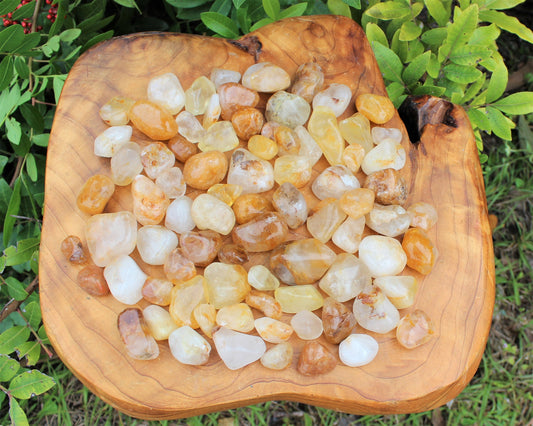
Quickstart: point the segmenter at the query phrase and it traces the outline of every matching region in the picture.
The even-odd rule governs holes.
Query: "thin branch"
[[[37,333],[33,328],[29,322],[24,316],[21,311],[18,308],[17,311],[26,323],[32,334],[33,334],[37,341],[46,353],[50,359],[51,358],[53,357],[53,353],[47,348],[42,340]]]
[[[18,157],[16,167],[13,175],[9,185],[12,188],[16,180],[19,176],[21,171],[24,160],[24,157],[20,157],[22,156]]]
[[[32,21],[31,30],[32,33],[37,32],[37,21],[38,17],[41,7],[42,0],[36,0],[36,2],[33,13],[32,17]],[[34,79],[32,71],[33,59],[31,56],[28,60],[28,66],[30,71],[29,78],[29,91],[33,93],[34,83]],[[35,100],[32,96],[32,106],[36,105],[35,104]]]
[[[13,312],[15,312],[23,301],[19,301],[12,299],[8,302],[7,302],[0,313],[0,323],[6,318]],[[30,294],[34,291],[38,284],[38,277],[35,277],[33,281],[26,287],[25,291]],[[0,277],[1,280],[5,283],[4,278]]]

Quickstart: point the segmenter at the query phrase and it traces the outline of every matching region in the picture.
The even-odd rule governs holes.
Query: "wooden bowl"
[[[420,113],[421,142],[410,144],[404,124],[397,115],[385,126],[402,128],[408,160],[402,172],[410,185],[408,204],[422,200],[435,205],[439,216],[438,224],[429,233],[441,254],[431,274],[425,277],[413,272],[421,282],[414,307],[401,311],[402,315],[418,307],[428,313],[435,323],[437,337],[417,349],[408,350],[398,345],[393,332],[382,335],[371,333],[379,342],[380,349],[375,361],[363,367],[351,368],[340,364],[329,374],[312,377],[300,375],[294,368],[303,342],[294,337],[295,356],[292,366],[282,371],[267,370],[258,362],[236,371],[227,370],[215,352],[207,365],[196,367],[182,365],[171,356],[167,343],[162,341],[160,358],[152,361],[136,361],[127,355],[116,328],[117,314],[126,307],[110,296],[94,298],[77,287],[76,276],[80,268],[69,264],[60,253],[60,243],[67,235],[78,235],[84,240],[84,225],[88,217],[76,208],[76,196],[85,180],[96,173],[110,174],[109,159],[94,157],[93,139],[107,127],[98,116],[98,109],[113,96],[121,95],[136,99],[144,99],[148,78],[171,71],[178,75],[185,89],[200,75],[208,75],[214,67],[243,71],[257,61],[272,61],[293,75],[300,64],[314,60],[322,66],[327,83],[336,82],[350,85],[354,94],[367,93],[387,94],[371,49],[361,28],[350,19],[333,16],[316,16],[287,19],[264,27],[236,41],[192,35],[152,33],[119,37],[97,45],[78,60],[67,78],[58,106],[50,139],[46,172],[44,217],[40,263],[40,285],[43,320],[52,345],[69,369],[94,393],[122,412],[145,419],[170,419],[229,409],[270,400],[291,400],[358,414],[383,414],[417,412],[440,406],[457,396],[471,379],[481,359],[489,331],[494,300],[494,269],[492,243],[482,176],[472,131],[465,112],[459,107],[431,98],[420,99],[413,104]],[[110,212],[132,208],[129,187],[119,187],[105,210]],[[317,202],[307,187],[304,192],[311,206]],[[314,176],[327,165],[323,158],[315,167]],[[133,139],[142,144],[148,141],[136,132]],[[345,117],[355,112],[352,105]]]

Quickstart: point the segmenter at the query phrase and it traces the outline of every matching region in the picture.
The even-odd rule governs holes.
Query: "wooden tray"
[[[98,116],[99,107],[115,95],[144,98],[148,78],[170,71],[177,73],[185,89],[200,75],[208,75],[214,66],[242,71],[256,61],[272,61],[293,74],[299,64],[314,60],[322,66],[328,82],[348,83],[355,95],[367,92],[387,94],[374,57],[361,28],[351,20],[342,17],[316,16],[289,19],[269,25],[237,41],[191,35],[154,33],[130,35],[103,42],[83,55],[71,70],[59,102],[50,140],[46,173],[45,202],[40,263],[40,284],[43,318],[50,341],[61,358],[74,374],[98,396],[121,411],[133,416],[148,419],[173,419],[233,408],[270,400],[293,400],[357,414],[418,412],[440,406],[458,395],[472,377],[480,361],[489,331],[494,300],[494,274],[493,255],[482,176],[472,132],[466,114],[461,108],[433,99],[417,100],[421,115],[420,128],[426,123],[420,143],[411,145],[398,114],[386,126],[402,128],[408,160],[403,172],[410,185],[409,204],[423,199],[438,209],[439,223],[429,234],[441,252],[433,272],[425,278],[417,274],[421,284],[414,308],[425,310],[435,322],[437,338],[415,350],[403,349],[396,341],[393,333],[375,336],[380,344],[379,354],[373,362],[363,368],[350,368],[340,364],[330,373],[315,377],[304,377],[294,369],[302,343],[294,340],[296,346],[293,366],[283,371],[266,370],[258,362],[236,371],[226,369],[217,354],[212,354],[208,364],[200,367],[183,366],[172,358],[167,343],[161,343],[161,356],[155,361],[136,361],[127,356],[116,327],[117,315],[125,306],[110,297],[94,298],[81,291],[75,282],[78,268],[69,264],[60,253],[60,243],[70,233],[84,238],[83,228],[88,217],[76,209],[75,197],[85,180],[96,173],[109,174],[109,160],[93,156],[93,139],[107,127]],[[131,208],[130,187],[119,189],[107,207],[107,212]],[[315,168],[315,175],[327,165],[322,159]],[[135,133],[134,139],[143,144],[143,136]],[[352,106],[345,116],[355,112]]]

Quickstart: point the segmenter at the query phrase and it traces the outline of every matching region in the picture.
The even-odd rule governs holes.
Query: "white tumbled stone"
[[[202,365],[208,362],[211,349],[211,347],[207,340],[189,326],[182,326],[171,333],[168,339],[169,347],[173,356],[181,363],[189,365]]]
[[[382,235],[389,237],[395,237],[403,234],[410,227],[411,218],[404,208],[398,205],[389,205],[385,206],[377,204],[374,204],[373,208],[366,216],[366,224],[369,228]]]
[[[173,320],[168,311],[163,307],[156,305],[150,305],[143,309],[143,315],[151,334],[155,340],[166,340],[173,331],[179,327]]]
[[[371,283],[371,277],[370,272],[365,264],[354,255],[347,253],[339,253],[335,260],[326,273],[319,282],[319,287],[327,294],[338,302],[345,302],[352,299],[358,295],[365,287]]]
[[[202,141],[205,137],[206,131],[202,125],[196,117],[196,116],[187,111],[183,111],[178,114],[176,118],[176,122],[178,125],[178,133],[190,142],[193,143],[198,143]]]
[[[266,351],[266,344],[260,337],[237,332],[223,327],[221,327],[213,333],[213,338],[215,346],[220,357],[229,370],[236,370],[254,362],[260,359]]]
[[[142,259],[146,263],[150,265],[163,265],[169,253],[178,246],[178,237],[174,232],[161,225],[147,225],[139,228],[137,236],[137,248]]]
[[[202,230],[208,229],[219,233],[223,235],[228,235],[234,227],[236,219],[233,210],[225,203],[216,197],[206,193],[203,193],[196,197],[191,206],[191,216],[194,222],[199,229]]]
[[[373,337],[366,334],[351,334],[339,344],[339,357],[342,363],[351,367],[358,367],[363,366],[371,362],[377,355],[379,347],[378,342]]]
[[[387,333],[396,327],[400,319],[399,311],[390,301],[379,287],[373,285],[369,285],[354,299],[353,308],[353,312],[358,324],[367,330],[382,334]]]
[[[162,171],[157,177],[155,181],[156,185],[163,190],[166,196],[170,199],[174,199],[184,195],[186,191],[186,184],[184,180],[183,174],[180,168],[176,167],[172,167]]]
[[[113,126],[108,128],[96,137],[94,143],[94,153],[96,156],[110,158],[119,150],[122,145],[130,141],[133,129],[128,125],[123,125],[121,126]]]
[[[242,76],[242,85],[257,92],[272,93],[288,88],[291,82],[289,74],[282,68],[269,62],[261,62],[252,65],[246,70]]]
[[[377,126],[372,128],[371,133],[373,140],[375,144],[379,144],[386,139],[390,139],[397,143],[401,143],[402,137],[402,133],[400,129],[394,128],[386,128]]]
[[[242,186],[242,194],[253,193],[258,193],[265,192],[273,188],[274,184],[274,170],[270,162],[261,159],[245,149],[239,148],[234,151],[231,158],[227,179],[227,184],[236,184]]]
[[[237,71],[225,69],[217,68],[213,68],[210,75],[210,79],[215,85],[216,89],[223,84],[228,83],[239,83],[241,79],[241,74]]]
[[[120,302],[129,305],[137,304],[142,298],[142,288],[147,276],[140,268],[134,260],[126,254],[116,258],[104,268],[104,276],[109,287],[111,294]]]
[[[317,178],[313,182],[311,188],[315,196],[321,200],[332,197],[339,199],[343,193],[351,189],[360,188],[360,183],[355,175],[346,167],[342,165],[337,165],[335,166],[330,166],[323,170]]]
[[[112,179],[115,184],[121,186],[129,185],[137,175],[143,171],[143,166],[141,160],[141,150],[138,144],[131,142],[126,142],[115,152],[111,158],[110,164]]]
[[[358,251],[360,243],[361,242],[365,226],[365,217],[363,216],[357,219],[353,219],[352,217],[348,216],[342,224],[336,229],[331,238],[333,243],[347,253],[355,253]]]
[[[379,235],[371,235],[363,238],[359,247],[359,257],[366,265],[370,271],[373,277],[377,277],[391,275],[397,275],[405,268],[407,261],[407,257],[399,241],[393,238]]]
[[[350,103],[352,95],[351,89],[345,84],[333,83],[316,94],[313,99],[312,103],[313,109],[319,106],[326,106],[332,109],[336,117],[342,115]]]
[[[399,170],[404,167],[406,160],[406,153],[404,148],[399,144],[390,139],[385,139],[366,154],[361,165],[363,172],[368,175],[375,172],[389,168]]]
[[[191,208],[193,200],[187,196],[180,196],[171,202],[166,211],[165,224],[166,227],[179,234],[191,231],[196,226],[191,214]]]
[[[303,310],[295,314],[291,319],[291,325],[293,328],[295,333],[303,340],[313,340],[318,338],[322,334],[323,330],[323,326],[321,318],[312,312],[307,310]]]
[[[170,114],[175,115],[185,106],[185,93],[180,82],[178,77],[172,73],[167,73],[151,79],[148,84],[147,93],[148,100],[157,104],[166,109]]]

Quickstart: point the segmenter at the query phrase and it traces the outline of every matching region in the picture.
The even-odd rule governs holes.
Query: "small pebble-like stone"
[[[372,122],[376,124],[383,124],[389,121],[394,116],[395,110],[394,106],[390,99],[386,96],[374,94],[369,93],[358,95],[355,100],[355,104],[358,112],[359,112],[365,116]]]
[[[372,190],[364,188],[355,188],[347,191],[343,193],[339,200],[339,206],[343,212],[354,219],[358,219],[371,212],[374,205],[375,194]]]
[[[133,212],[138,222],[142,225],[155,225],[160,223],[164,217],[169,204],[169,200],[165,193],[151,180],[143,175],[138,175],[133,180],[131,186],[131,191],[133,198]]]
[[[313,110],[307,127],[310,134],[320,147],[328,163],[333,166],[342,164],[342,154],[345,147],[345,143],[340,131],[334,111],[330,108],[326,106],[318,106]]]
[[[151,179],[155,179],[165,170],[169,169],[174,166],[175,162],[174,154],[167,148],[166,144],[159,142],[152,143],[144,147],[141,151],[141,159],[146,175]]]
[[[80,287],[89,294],[95,296],[104,296],[109,294],[109,288],[107,283],[103,274],[103,268],[99,267],[95,265],[88,265],[79,271],[77,278],[77,282]]]
[[[369,228],[382,235],[390,237],[395,237],[401,235],[406,232],[409,227],[410,222],[410,218],[405,209],[398,205],[383,206],[378,204],[375,204],[371,211],[366,216],[366,224]]]
[[[256,319],[254,323],[255,324],[255,328],[262,339],[266,341],[266,342],[278,344],[288,340],[291,336],[293,332],[293,328],[289,325],[281,321],[268,317],[262,317]]]
[[[359,257],[366,265],[369,269],[373,277],[392,275],[397,275],[404,269],[407,263],[407,256],[398,240],[390,237],[375,235],[371,235],[363,238],[359,247]]]
[[[263,114],[256,108],[247,107],[238,110],[232,115],[231,122],[238,137],[243,140],[248,141],[253,135],[259,135],[263,126],[265,120]]]
[[[292,345],[288,342],[283,342],[274,346],[267,350],[261,358],[260,361],[263,366],[267,368],[277,370],[281,370],[286,368],[292,363],[293,355],[293,350]]]
[[[294,127],[294,131],[299,139],[300,147],[298,155],[308,158],[311,168],[315,165],[322,156],[322,151],[320,147],[309,133],[305,127],[301,125]]]
[[[376,146],[365,156],[361,165],[361,168],[365,174],[369,175],[372,173],[385,169],[391,168],[396,170],[400,170],[404,167],[406,160],[406,153],[403,147],[391,140],[387,139]]]
[[[117,96],[119,97],[114,97],[107,102],[100,108],[99,113],[100,116],[105,123],[110,126],[116,126],[127,125],[129,121],[129,111],[131,107],[135,101],[131,99],[125,97]]]
[[[377,171],[367,176],[364,183],[364,187],[373,190],[375,194],[375,202],[384,205],[389,205],[394,204],[399,205],[403,205],[407,199],[408,193],[407,186],[405,180],[398,171],[390,168],[378,171]]]
[[[136,308],[127,308],[118,315],[117,325],[119,333],[129,356],[135,359],[142,360],[150,360],[159,357],[159,346],[153,337],[145,332],[148,328],[145,322],[140,309]]]
[[[378,343],[372,336],[365,334],[351,334],[339,344],[339,359],[346,365],[352,367],[359,367],[370,363],[377,355],[379,347]]]
[[[122,145],[130,141],[133,129],[128,125],[122,125],[120,126],[113,126],[108,128],[96,137],[94,143],[94,153],[96,156],[110,158],[118,151]]]
[[[371,129],[369,120],[363,115],[359,113],[355,113],[354,115],[339,122],[339,128],[343,138],[350,144],[357,144],[362,146],[367,154],[374,146],[374,142],[371,135]]]
[[[202,124],[205,129],[209,129],[215,122],[217,122],[221,114],[220,98],[217,92],[211,96],[208,102],[203,118]]]
[[[399,322],[396,331],[396,336],[399,343],[407,349],[413,349],[431,340],[435,332],[433,323],[426,313],[418,309],[403,317]]]
[[[296,313],[304,310],[311,311],[318,309],[323,306],[323,297],[314,285],[307,284],[303,285],[278,287],[275,291],[275,299],[280,305],[284,313]]]
[[[337,228],[343,223],[347,216],[339,207],[339,202],[331,198],[331,202],[327,203],[307,219],[307,229],[312,236],[323,243],[327,243],[332,237]]]
[[[254,317],[250,307],[245,303],[236,303],[236,304],[225,306],[219,309],[216,316],[216,324],[228,328],[232,330],[246,333],[254,329]]]
[[[155,181],[156,185],[162,189],[166,196],[170,199],[175,199],[179,197],[184,195],[186,191],[186,184],[181,169],[177,167],[171,167],[161,172],[157,177]]]
[[[237,332],[220,326],[213,334],[213,338],[216,349],[225,366],[231,370],[237,370],[260,359],[266,351],[266,343],[259,337]]]
[[[207,303],[203,303],[196,306],[193,311],[193,316],[199,327],[206,336],[210,338],[212,337],[212,333],[216,326],[216,311],[215,307],[211,304]]]
[[[240,265],[233,265],[217,262],[213,262],[204,269],[204,276],[206,280],[206,288],[209,302],[218,310],[222,307],[241,302],[245,299],[251,288],[248,283],[246,270]]]
[[[274,158],[278,153],[279,149],[277,143],[273,140],[265,136],[261,135],[253,135],[248,141],[248,150],[254,155],[264,160],[270,160]]]
[[[259,193],[268,191],[274,187],[274,170],[270,162],[261,159],[245,149],[239,148],[234,151],[231,157],[229,170],[227,179],[227,183],[240,185],[243,189],[243,194],[254,193]]]
[[[251,307],[261,311],[265,316],[276,319],[280,319],[282,315],[281,307],[274,297],[271,296],[267,293],[261,291],[251,290],[246,297],[245,302]]]
[[[185,110],[194,115],[199,115],[204,114],[208,103],[212,95],[216,93],[215,84],[205,76],[201,76],[194,80],[190,87],[185,92]]]
[[[185,106],[185,93],[180,82],[178,77],[173,73],[167,73],[151,78],[148,83],[147,94],[148,100],[166,109],[170,114],[175,115]]]
[[[363,146],[357,143],[353,143],[345,148],[342,154],[342,163],[353,173],[357,173],[359,170],[364,158],[365,154],[365,150]]]
[[[411,219],[410,226],[420,228],[427,231],[433,227],[436,223],[438,219],[438,215],[435,207],[428,203],[424,202],[418,202],[413,204],[412,204],[407,208],[407,212]]]
[[[169,312],[175,323],[180,326],[186,325],[192,328],[198,328],[199,326],[194,317],[193,312],[198,305],[207,303],[206,280],[200,274],[191,279],[181,283],[173,288],[171,295],[171,302],[169,306]]]
[[[227,204],[215,197],[206,193],[196,196],[191,207],[191,216],[197,227],[201,230],[209,229],[223,235],[228,235],[232,230],[235,224],[235,216],[233,210]]]
[[[305,340],[312,340],[317,339],[321,335],[323,331],[323,327],[322,320],[317,315],[312,312],[304,310],[295,314],[291,319],[290,323],[295,332],[300,339]]]
[[[171,251],[165,260],[163,267],[166,278],[176,285],[178,285],[185,281],[192,279],[196,274],[196,268],[193,262],[184,255],[181,248],[176,248]]]
[[[216,197],[231,207],[237,198],[241,195],[242,191],[242,187],[240,185],[230,184],[215,184],[208,189],[207,193]]]
[[[275,121],[267,121],[264,125],[261,131],[261,135],[273,140],[274,140],[275,136],[275,132],[277,128],[279,128],[282,124]]]
[[[184,163],[192,156],[198,153],[198,149],[197,145],[189,141],[179,134],[170,139],[167,144],[168,148],[172,151],[177,160]]]
[[[250,285],[257,290],[262,291],[271,291],[277,289],[280,285],[279,280],[271,273],[269,269],[262,265],[255,265],[249,268],[247,277]]]
[[[130,185],[134,178],[142,172],[144,167],[143,166],[141,156],[141,149],[138,144],[131,142],[127,142],[120,147],[111,158],[110,166],[111,168],[112,179],[115,184],[121,186]]]
[[[234,264],[239,264],[241,265],[247,262],[249,259],[248,253],[243,248],[238,245],[234,244],[223,244],[218,253],[218,257],[219,261],[223,263]]]
[[[179,241],[182,253],[196,265],[204,267],[211,263],[216,258],[220,248],[222,245],[222,237],[216,232],[209,230],[183,233],[179,236]]]
[[[305,99],[309,103],[311,103],[316,93],[321,90],[324,80],[324,75],[320,66],[315,62],[310,62],[299,65],[295,75],[294,82],[290,90],[291,93],[298,95]]]
[[[142,298],[142,288],[147,276],[140,268],[136,262],[130,257],[125,254],[116,258],[105,267],[104,271],[104,275],[110,291],[114,298],[120,302],[129,305],[137,304]]]
[[[313,193],[318,199],[323,200],[327,198],[334,198],[338,199],[348,190],[359,188],[360,184],[357,178],[349,169],[342,165],[338,165],[336,166],[330,166],[325,169],[316,177],[311,186]]]
[[[284,125],[280,125],[274,132],[274,138],[278,146],[279,152],[279,156],[288,155],[297,155],[300,149],[300,142],[296,132],[292,129]]]
[[[291,128],[294,128],[299,125],[304,125],[307,121],[311,112],[311,107],[302,97],[285,91],[279,91],[272,95],[269,99],[266,106],[265,116],[268,121],[273,121]]]
[[[272,196],[272,205],[291,229],[295,229],[304,224],[308,216],[308,210],[307,203],[304,196],[294,185],[289,182],[285,182],[278,187],[274,192]]]
[[[386,139],[391,139],[395,142],[399,144],[402,140],[402,133],[400,129],[394,128],[387,128],[376,126],[371,129],[371,134],[375,144],[379,144]]]
[[[193,200],[186,196],[180,196],[171,202],[166,211],[165,224],[166,227],[179,234],[194,230],[195,224],[192,218],[191,211]]]
[[[282,68],[269,62],[259,62],[248,67],[242,76],[242,85],[258,92],[269,93],[273,93],[288,88],[291,82],[289,74]]]
[[[248,252],[252,253],[270,251],[285,241],[288,235],[288,228],[286,223],[278,213],[269,212],[261,215],[244,224],[236,226],[232,232],[232,239],[234,243],[240,245]]]
[[[329,296],[324,301],[322,309],[322,322],[324,330],[324,336],[329,343],[338,344],[348,336],[356,325],[356,320],[353,312],[346,307],[343,303],[338,302]]]
[[[353,311],[356,319],[359,325],[367,330],[382,334],[387,333],[396,327],[400,318],[398,310],[388,299],[378,286],[370,285],[365,288],[354,300]]]
[[[217,121],[208,128],[204,137],[198,144],[198,148],[203,152],[212,151],[216,151],[223,152],[230,151],[237,147],[239,143],[239,140],[231,121]]]
[[[337,364],[337,361],[334,355],[322,344],[316,341],[308,341],[304,346],[298,360],[297,369],[299,373],[308,376],[313,376],[327,373],[333,370]]]
[[[186,139],[192,143],[198,143],[203,141],[206,136],[206,130],[195,116],[188,111],[183,111],[178,114],[176,118],[176,122],[178,125],[178,130],[179,134],[186,138]]]
[[[352,95],[350,87],[344,84],[335,83],[331,83],[324,89],[318,92],[314,97],[312,103],[313,109],[315,109],[319,106],[327,106],[333,111],[336,117],[342,115],[350,103]]]
[[[70,263],[75,264],[83,264],[87,263],[88,259],[84,249],[81,241],[79,237],[72,235],[68,236],[61,242],[60,249],[63,255]]]
[[[246,223],[265,213],[274,211],[272,204],[268,198],[260,194],[251,193],[249,194],[242,194],[234,202],[232,207],[235,214],[237,223],[241,224]]]
[[[168,340],[170,350],[173,356],[180,362],[187,365],[202,365],[207,363],[210,355],[211,347],[209,343],[197,332],[188,326],[182,326],[171,333]]]
[[[347,253],[339,253],[334,262],[319,282],[320,289],[339,302],[345,302],[354,298],[368,285],[372,283],[370,272],[364,263],[354,255]]]
[[[300,188],[306,185],[312,177],[312,169],[309,161],[307,157],[296,155],[284,155],[276,159],[274,165],[274,180],[280,185],[286,182],[293,184],[296,188]]]
[[[438,251],[425,231],[420,228],[411,228],[406,231],[402,241],[402,247],[407,256],[407,266],[425,275],[429,274],[433,268],[438,255]]]
[[[229,83],[239,83],[241,79],[241,73],[237,71],[225,69],[217,68],[213,68],[210,74],[210,79],[214,84],[217,90],[222,84]]]
[[[154,103],[149,101],[138,101],[130,108],[130,120],[137,129],[153,140],[167,140],[176,135],[178,131],[178,127],[173,116],[165,109]]]
[[[365,227],[365,217],[363,217],[356,219],[349,217],[336,229],[331,238],[332,242],[338,247],[348,253],[354,253],[358,251],[360,243],[362,240],[363,234]]]
[[[413,305],[414,303],[418,288],[418,280],[412,276],[382,276],[374,279],[374,284],[380,288],[397,309],[404,309]]]
[[[165,279],[158,278],[149,276],[145,281],[142,288],[142,294],[144,299],[150,303],[162,306],[169,306],[171,299],[171,291],[174,287],[173,283]]]
[[[163,265],[170,252],[178,246],[178,237],[174,232],[161,225],[149,225],[139,228],[137,236],[137,248],[142,259],[146,263],[150,265]]]
[[[224,178],[228,169],[228,162],[225,155],[221,152],[217,151],[200,152],[192,156],[186,161],[183,170],[183,174],[185,183],[195,189],[206,190],[216,184],[221,182]]]
[[[156,305],[150,305],[142,310],[143,315],[151,335],[153,336],[155,340],[166,340],[173,331],[178,328],[177,324],[173,320],[168,311],[160,306]]]
[[[218,87],[217,91],[219,95],[219,100],[221,108],[221,118],[224,120],[231,120],[233,113],[239,109],[246,107],[255,107],[259,101],[259,94],[255,91],[245,87],[238,83],[229,82],[221,85]]]

